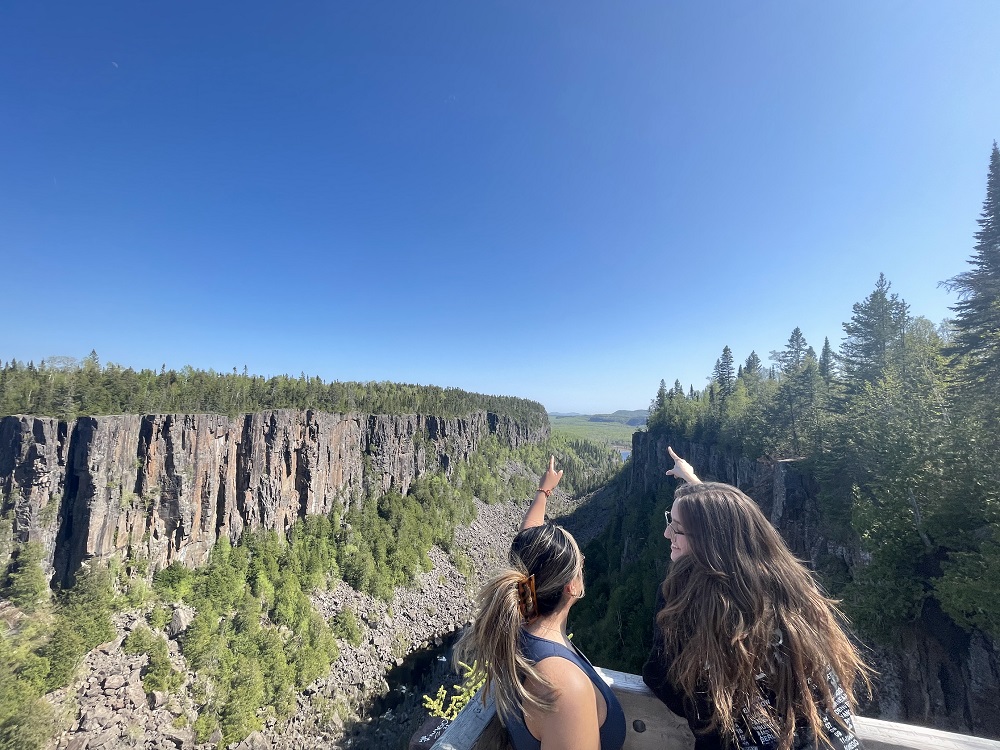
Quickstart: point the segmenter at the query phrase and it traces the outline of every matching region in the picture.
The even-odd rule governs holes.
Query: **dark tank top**
[[[603,696],[607,706],[607,712],[605,720],[599,731],[601,750],[621,750],[626,736],[625,716],[621,706],[611,689],[604,681],[586,658],[578,651],[533,635],[522,630],[520,637],[520,646],[522,654],[529,660],[535,663],[554,656],[566,659],[578,666],[588,677]],[[540,750],[540,741],[531,734],[525,725],[523,712],[518,708],[513,716],[509,716],[506,723],[513,747],[517,750]]]

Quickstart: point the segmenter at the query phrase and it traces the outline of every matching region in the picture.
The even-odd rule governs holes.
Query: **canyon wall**
[[[925,724],[939,729],[1000,738],[1000,647],[983,633],[963,631],[939,609],[934,598],[928,598],[918,619],[899,628],[889,643],[871,644],[868,655],[880,673],[873,701],[862,713],[887,720]],[[709,445],[671,440],[665,436],[640,432],[633,435],[633,453],[625,479],[625,497],[657,490],[668,481],[664,474],[674,464],[667,454],[668,443],[693,465],[701,478],[725,482],[739,487],[756,501],[780,532],[794,553],[817,570],[839,566],[845,570],[864,564],[864,554],[856,544],[832,538],[824,526],[818,499],[818,486],[803,463],[792,461],[752,461]]]
[[[129,556],[147,561],[154,571],[177,561],[192,567],[203,564],[218,538],[238,540],[244,529],[285,530],[297,519],[309,514],[326,514],[338,507],[345,511],[367,498],[395,489],[404,494],[413,480],[428,470],[450,471],[491,435],[512,447],[546,438],[549,428],[528,428],[503,415],[482,411],[463,416],[338,414],[295,410],[275,410],[233,417],[214,414],[124,415],[80,418],[69,423],[46,417],[16,416],[0,418],[0,511],[13,542],[40,542],[56,581],[65,582],[87,560]]]

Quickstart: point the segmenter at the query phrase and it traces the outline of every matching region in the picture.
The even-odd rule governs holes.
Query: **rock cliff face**
[[[70,424],[46,417],[18,416],[0,418],[0,512],[11,520],[14,540],[40,542],[57,580],[66,581],[87,559],[131,555],[148,560],[153,571],[177,561],[194,567],[204,562],[216,541],[225,535],[234,543],[246,528],[285,530],[299,517],[350,508],[368,497],[395,488],[404,494],[415,477],[440,467],[447,472],[478,449],[480,442],[492,434],[512,447],[546,438],[547,428],[531,430],[503,415],[481,412],[453,418],[421,415],[334,414],[308,411],[277,410],[236,417],[208,414],[83,417]]]
[[[888,720],[927,724],[940,729],[1000,738],[1000,648],[982,633],[966,633],[956,625],[929,599],[918,621],[899,631],[891,643],[875,647],[873,660],[880,674],[873,703],[864,713]],[[823,526],[817,500],[818,488],[812,476],[797,463],[752,461],[702,444],[674,441],[671,445],[696,468],[700,476],[738,486],[759,504],[795,554],[818,569],[823,561],[838,560],[848,568],[863,563],[863,555],[857,547],[832,540]],[[634,434],[631,469],[625,478],[627,491],[648,492],[664,485],[666,471],[673,465],[666,452],[668,438],[642,432]]]
[[[860,563],[862,555],[858,549],[831,540],[823,526],[817,501],[818,487],[813,477],[794,461],[753,461],[741,455],[719,450],[716,446],[670,440],[666,437],[640,432],[634,434],[631,469],[625,478],[627,492],[649,492],[666,484],[665,472],[673,466],[666,449],[669,443],[696,468],[700,476],[737,486],[756,501],[796,555],[810,563],[813,568],[819,568],[824,560],[836,559],[849,566]]]

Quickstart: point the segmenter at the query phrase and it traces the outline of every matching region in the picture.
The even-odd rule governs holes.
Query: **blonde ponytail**
[[[485,679],[484,694],[491,693],[502,723],[525,707],[533,711],[549,711],[553,706],[552,686],[521,653],[519,643],[522,627],[535,616],[548,614],[556,609],[563,595],[563,589],[577,575],[582,565],[582,556],[572,536],[559,526],[546,524],[524,530],[515,537],[510,553],[509,565],[501,570],[482,586],[477,596],[477,612],[472,624],[463,635],[456,648],[456,658],[466,663],[476,663],[476,672],[469,679]],[[542,689],[529,692],[524,686],[526,680]],[[530,581],[531,602],[525,594]]]

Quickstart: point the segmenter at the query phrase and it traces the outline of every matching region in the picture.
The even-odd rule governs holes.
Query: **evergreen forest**
[[[462,416],[479,410],[508,415],[524,426],[535,428],[549,425],[543,405],[524,398],[478,394],[455,388],[387,382],[324,382],[320,377],[301,375],[297,378],[286,375],[267,377],[242,372],[222,373],[185,367],[180,370],[138,370],[112,363],[102,364],[95,350],[82,360],[58,355],[36,363],[12,359],[0,365],[0,416],[24,414],[72,420],[81,415],[198,413],[239,414],[274,409],[309,409],[334,413],[403,414],[417,413],[445,417]]]
[[[914,313],[881,275],[868,296],[853,306],[836,350],[828,338],[812,344],[798,327],[765,360],[755,351],[740,359],[725,345],[703,390],[662,381],[651,404],[647,432],[675,445],[690,442],[716,446],[733,454],[767,461],[790,460],[816,483],[823,529],[838,545],[860,551],[860,564],[848,566],[842,557],[826,553],[817,562],[819,579],[842,603],[862,638],[873,643],[890,641],[900,628],[925,616],[942,614],[963,629],[1000,637],[1000,453],[1000,151],[993,144],[986,193],[968,269],[943,284],[957,295],[953,318],[938,325]],[[662,514],[671,502],[675,482],[666,478],[656,492],[622,499],[623,510],[587,549],[589,595],[574,614],[579,641],[595,663],[630,672],[639,670],[649,648],[654,599],[668,560]]]

